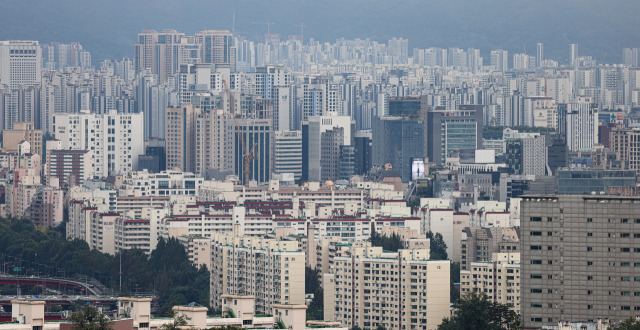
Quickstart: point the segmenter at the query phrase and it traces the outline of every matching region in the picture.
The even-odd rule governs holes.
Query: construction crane
[[[239,130],[239,126],[235,112],[234,103],[231,98],[231,94],[227,84],[226,80],[222,80],[224,86],[227,99],[229,103],[229,108],[235,124],[236,130],[241,143],[241,151],[244,165],[243,169],[244,179],[244,184],[248,184],[250,180],[251,168],[250,169],[251,160],[257,160],[257,157],[254,156],[255,149],[257,145],[255,142],[249,151],[245,143],[243,135]]]
[[[256,24],[265,25],[267,26],[267,34],[269,38],[271,37],[270,28],[271,25],[276,23],[272,22],[252,22],[252,24]]]
[[[301,31],[301,44],[304,45],[304,23],[299,23],[301,24],[295,25],[292,26],[299,27],[300,27]]]

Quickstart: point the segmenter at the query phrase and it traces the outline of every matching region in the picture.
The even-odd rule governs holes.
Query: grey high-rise
[[[640,260],[637,256],[640,251],[640,198],[590,195],[578,196],[522,196],[521,209],[521,290],[522,321],[523,329],[538,329],[545,325],[556,325],[560,322],[595,322],[599,318],[608,318],[614,323],[636,316],[640,311]]]

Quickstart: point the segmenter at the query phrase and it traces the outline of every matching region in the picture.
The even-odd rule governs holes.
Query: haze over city
[[[469,329],[640,330],[640,26],[640,1],[555,0],[255,1],[158,0],[154,1],[0,0],[0,329],[118,329],[465,330]]]

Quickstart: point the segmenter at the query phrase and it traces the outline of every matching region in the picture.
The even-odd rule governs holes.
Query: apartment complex
[[[594,322],[600,318],[607,318],[614,322],[635,317],[640,309],[640,297],[638,269],[640,265],[634,253],[640,252],[640,218],[640,197],[590,196],[559,196],[527,196],[522,198],[521,207],[521,299],[523,328],[530,329],[570,321]]]
[[[380,326],[390,329],[437,329],[443,318],[449,317],[449,275],[450,261],[429,261],[429,249],[412,249],[400,250],[396,253],[384,252],[381,247],[374,247],[362,242],[360,246],[352,246],[349,251],[349,255],[334,258],[331,273],[324,274],[323,282],[324,290],[324,320],[340,322],[348,327],[373,328]]]
[[[114,110],[106,114],[97,114],[86,111],[73,114],[54,114],[54,132],[55,138],[61,141],[61,148],[69,150],[91,150],[92,176],[103,178],[112,175],[123,174],[137,168],[138,156],[144,154],[144,135],[143,113],[118,113]]]
[[[3,140],[2,141],[2,151],[7,152],[18,153],[18,145],[23,141],[28,141],[31,147],[31,152],[39,155],[43,158],[43,153],[42,140],[43,142],[42,130],[38,130],[34,128],[34,122],[13,122],[13,129],[6,129],[2,131]]]
[[[460,288],[461,296],[474,292],[481,292],[487,295],[492,301],[510,306],[512,310],[518,313],[520,312],[520,254],[517,252],[513,253],[494,253],[490,262],[472,262],[467,270],[461,270],[460,275]]]
[[[305,296],[305,253],[299,250],[297,242],[293,241],[281,241],[272,239],[244,237],[244,236],[215,234],[212,238],[211,249],[211,307],[215,309],[220,308],[221,299],[222,295],[247,295],[255,297],[255,311],[260,314],[270,314],[274,305],[279,304],[304,304]]]

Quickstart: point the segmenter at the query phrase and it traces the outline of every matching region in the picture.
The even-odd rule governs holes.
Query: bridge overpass
[[[101,283],[93,279],[84,282],[77,280],[65,278],[28,277],[24,276],[15,276],[3,274],[0,274],[0,284],[8,284],[20,286],[23,285],[28,285],[52,287],[62,287],[77,290],[87,295],[92,295],[96,296],[101,294],[105,288]]]

